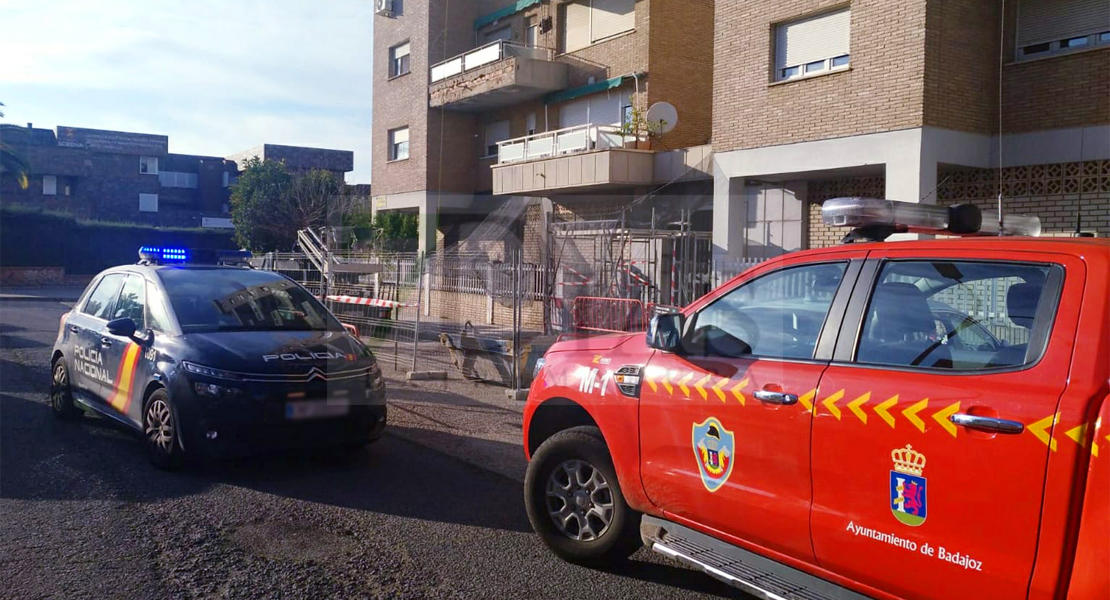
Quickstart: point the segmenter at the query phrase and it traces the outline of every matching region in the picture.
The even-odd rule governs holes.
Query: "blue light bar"
[[[142,246],[139,251],[140,259],[145,261],[162,263],[177,262],[188,262],[190,255],[188,248],[172,247]]]

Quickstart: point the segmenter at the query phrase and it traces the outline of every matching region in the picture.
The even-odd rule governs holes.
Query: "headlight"
[[[212,368],[185,361],[183,361],[183,365],[186,370],[191,373],[216,378],[223,379],[236,380],[241,379],[239,375],[232,372]]]
[[[369,367],[368,374],[368,387],[367,394],[369,395],[371,391],[377,391],[384,388],[384,377],[380,367],[376,361]]]
[[[544,366],[546,361],[544,357],[540,357],[536,362],[533,372],[533,380],[537,379],[540,372]]]
[[[242,391],[236,388],[232,388],[214,384],[201,382],[194,382],[194,390],[198,396],[202,396],[216,398],[232,398],[240,396]]]

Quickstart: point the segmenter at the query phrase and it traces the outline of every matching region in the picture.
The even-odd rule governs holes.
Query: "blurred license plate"
[[[349,403],[346,399],[340,400],[297,401],[286,402],[285,413],[286,419],[293,420],[334,417],[343,416],[349,414]]]

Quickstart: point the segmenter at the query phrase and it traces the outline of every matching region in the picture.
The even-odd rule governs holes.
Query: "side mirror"
[[[685,316],[681,313],[668,313],[654,316],[651,320],[646,336],[646,344],[651,348],[668,352],[677,352],[681,346],[681,338],[685,323]]]
[[[134,320],[127,317],[123,317],[108,322],[106,327],[110,334],[122,337],[133,337],[137,330],[137,326]]]

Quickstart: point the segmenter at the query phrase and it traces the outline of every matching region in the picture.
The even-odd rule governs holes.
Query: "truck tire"
[[[582,426],[561,431],[550,437],[539,447],[528,466],[525,481],[525,504],[531,526],[551,550],[566,561],[591,566],[603,566],[626,558],[642,546],[639,532],[640,514],[630,508],[623,497],[608,449],[598,428]]]
[[[52,364],[52,376],[50,394],[52,412],[55,418],[64,421],[74,421],[81,418],[83,411],[74,402],[67,365],[64,358],[59,358]]]

